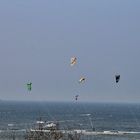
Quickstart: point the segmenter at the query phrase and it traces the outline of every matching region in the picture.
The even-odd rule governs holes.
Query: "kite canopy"
[[[85,77],[81,77],[79,80],[79,83],[83,83],[85,81]]]
[[[70,61],[71,66],[74,66],[76,64],[77,60],[77,58],[76,57],[72,57]]]
[[[28,91],[31,91],[32,89],[32,83],[30,82],[31,83],[27,83],[27,87]]]
[[[116,83],[118,83],[120,79],[120,75],[115,75]]]

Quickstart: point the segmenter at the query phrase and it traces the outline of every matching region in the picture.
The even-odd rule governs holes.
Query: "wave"
[[[91,116],[91,114],[80,114],[80,116]]]
[[[109,130],[111,131],[90,131],[84,130],[76,129],[74,130],[57,130],[60,132],[61,131],[63,133],[76,133],[84,135],[118,135],[133,134],[140,134],[140,132],[134,131],[117,131],[111,130],[113,131]],[[14,130],[14,132],[25,132],[28,130],[24,129],[20,129],[18,130]],[[36,131],[37,132],[38,131],[47,132],[50,130],[42,130],[30,129],[30,131]],[[0,133],[7,132],[13,132],[13,130],[0,130]]]
[[[118,135],[131,134],[140,134],[140,132],[132,131],[91,131],[81,130],[81,133],[85,135]],[[77,132],[79,132],[78,130]]]

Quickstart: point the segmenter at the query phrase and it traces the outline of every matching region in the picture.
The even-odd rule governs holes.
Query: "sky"
[[[94,102],[140,102],[140,19],[140,0],[55,0],[1,0],[0,3],[0,99],[5,100],[30,101],[73,101],[75,95],[79,95],[79,101]],[[77,64],[73,67],[70,66],[70,58],[74,56],[77,57]],[[79,84],[77,80],[83,75],[86,79],[85,83]],[[27,82],[32,82],[32,91],[28,92],[26,85]],[[118,84],[115,83],[115,74],[120,74],[121,78]]]

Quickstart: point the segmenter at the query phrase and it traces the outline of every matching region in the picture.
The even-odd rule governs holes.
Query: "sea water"
[[[108,134],[96,135],[89,135],[81,137],[81,139],[92,140],[140,140],[140,134],[134,132],[140,132],[140,104],[122,104],[116,103],[118,104],[112,103],[89,103],[71,102],[67,103],[49,102],[19,102],[1,101],[0,104],[0,140],[24,140],[26,133],[25,133],[27,129],[34,128],[37,120],[41,119],[44,121],[54,121],[59,123],[60,129],[67,130],[85,130],[89,132],[95,131],[100,132],[119,132],[130,132],[123,135],[113,135]]]

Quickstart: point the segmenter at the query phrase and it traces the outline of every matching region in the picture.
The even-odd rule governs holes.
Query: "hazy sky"
[[[0,3],[0,98],[8,100],[18,100],[63,101],[73,101],[74,95],[79,94],[79,100],[96,102],[101,101],[108,101],[113,102],[117,101],[122,102],[140,102],[140,0],[1,0]],[[70,66],[70,58],[75,55],[79,62],[73,67]],[[31,81],[33,84],[33,88],[31,92],[27,92],[26,83]],[[121,75],[120,83],[116,84],[114,77],[116,73]],[[81,76],[86,76],[86,82],[80,85],[78,81]]]

